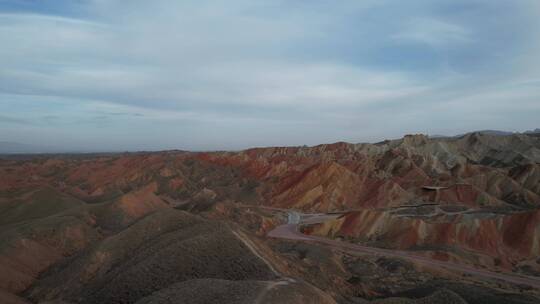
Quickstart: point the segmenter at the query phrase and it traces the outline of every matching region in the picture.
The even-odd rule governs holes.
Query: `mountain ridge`
[[[77,149],[65,149],[54,147],[7,141],[0,141],[0,155],[3,154],[9,155],[10,154],[96,154],[119,153],[136,153],[155,152],[178,151],[201,152],[225,152],[227,151],[236,152],[253,149],[261,148],[284,147],[301,147],[297,145],[279,146],[272,146],[250,147],[238,150],[221,150],[191,151],[183,149],[146,150],[129,150],[108,151],[90,150],[86,151]],[[520,134],[524,134],[534,136],[540,133],[540,128],[521,132],[515,132],[496,130],[478,130],[456,135],[431,135],[425,134],[425,136],[433,139],[444,138],[457,138],[476,133],[499,136],[507,136]],[[364,142],[360,142],[356,143],[352,142],[340,141],[324,144],[319,144],[311,146],[302,145],[302,147],[314,147],[322,145],[327,145],[344,143],[351,144],[374,144],[397,140],[395,139],[385,139],[376,143]]]
[[[476,132],[453,138],[431,138],[422,134],[410,134],[398,139],[375,143],[353,144],[342,142],[312,146],[253,148],[240,151],[200,152],[174,151],[156,152],[40,155],[36,157],[0,157],[0,298],[25,297],[33,302],[64,299],[70,303],[131,303],[153,301],[165,295],[177,300],[188,295],[194,297],[189,286],[200,290],[206,282],[216,282],[209,292],[217,296],[226,294],[226,286],[235,287],[232,296],[238,296],[253,288],[250,299],[266,293],[266,286],[282,286],[287,293],[300,293],[298,303],[309,303],[312,298],[328,299],[329,295],[341,303],[350,303],[343,298],[386,296],[414,287],[407,284],[438,277],[455,280],[438,271],[419,270],[416,266],[380,257],[351,257],[315,244],[292,243],[269,239],[266,234],[284,221],[284,210],[295,210],[314,214],[329,213],[334,219],[301,227],[306,233],[379,247],[413,251],[430,259],[446,260],[500,272],[524,275],[540,274],[540,165],[540,138],[523,134],[497,135]],[[452,289],[465,299],[468,293]],[[280,278],[265,265],[282,273]],[[391,286],[383,292],[380,286]]]

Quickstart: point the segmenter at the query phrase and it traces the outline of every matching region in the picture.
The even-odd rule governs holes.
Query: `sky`
[[[14,142],[82,151],[121,151],[177,149],[192,150],[234,150],[258,146],[311,145],[341,141],[354,142],[374,142],[413,133],[452,135],[474,130],[488,129],[522,131],[540,127],[540,0],[411,0],[407,1],[371,0],[288,0],[130,1],[108,0],[0,0],[0,141]]]

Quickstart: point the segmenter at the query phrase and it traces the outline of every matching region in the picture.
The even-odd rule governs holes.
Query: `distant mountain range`
[[[56,148],[50,147],[46,147],[35,145],[18,143],[16,142],[7,142],[3,141],[5,142],[0,142],[0,154],[31,154],[48,153],[52,153],[59,152],[62,150]]]
[[[81,151],[70,150],[54,147],[43,146],[13,142],[4,141],[0,141],[0,154],[30,154],[53,153],[86,153]],[[540,136],[540,127],[535,129],[526,131],[522,133],[497,130],[481,130],[452,136],[446,135],[429,135],[430,138],[457,138],[462,137],[466,135],[475,133],[479,133],[487,135],[500,136],[506,136],[516,134],[526,134],[531,135]],[[106,152],[105,150],[100,152]]]
[[[478,133],[487,135],[500,136],[507,136],[515,134],[540,134],[540,129],[536,128],[538,129],[533,130],[529,130],[521,133],[519,132],[514,132],[498,130],[480,130],[452,136],[435,134],[437,135],[429,135],[430,138],[457,138],[465,136],[469,134]]]
[[[536,128],[535,130],[531,130],[523,132],[526,134],[540,134],[540,128]]]

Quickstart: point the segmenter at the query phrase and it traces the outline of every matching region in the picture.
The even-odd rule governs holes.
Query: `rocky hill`
[[[257,148],[236,152],[195,153],[180,151],[145,153],[74,155],[7,156],[0,160],[0,303],[22,303],[48,301],[55,303],[206,303],[212,298],[221,299],[219,303],[272,303],[269,299],[279,299],[281,303],[334,303],[393,294],[408,282],[397,280],[391,294],[363,281],[347,267],[343,253],[315,253],[310,259],[304,250],[267,239],[265,233],[284,219],[270,212],[252,208],[259,206],[316,212],[341,212],[338,218],[302,228],[307,233],[380,247],[414,251],[436,259],[449,260],[485,268],[534,276],[540,273],[540,138],[530,134],[497,134],[478,132],[450,138],[432,138],[422,135],[408,135],[401,139],[371,144],[334,143],[310,147],[281,147]],[[433,295],[423,294],[427,298],[450,294],[460,304],[467,292],[437,288]],[[377,261],[374,273],[387,273]],[[426,279],[419,269],[407,274]],[[325,273],[315,276],[313,266]]]

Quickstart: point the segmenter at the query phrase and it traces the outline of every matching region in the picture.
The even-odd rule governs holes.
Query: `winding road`
[[[437,260],[427,257],[400,250],[393,250],[371,247],[339,241],[317,236],[307,235],[300,232],[298,227],[302,224],[311,224],[320,223],[332,218],[336,218],[340,214],[304,214],[294,211],[267,207],[266,209],[275,211],[286,212],[288,219],[287,224],[280,225],[267,234],[268,237],[292,240],[317,242],[348,253],[357,253],[368,254],[405,259],[416,263],[434,268],[444,269],[452,271],[488,279],[492,279],[520,285],[524,285],[540,289],[540,278],[505,273],[501,273],[475,268],[471,266],[444,261]]]

